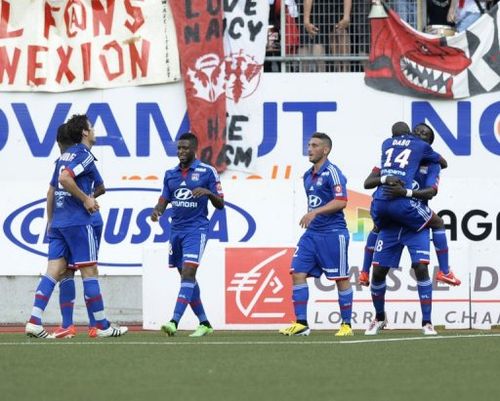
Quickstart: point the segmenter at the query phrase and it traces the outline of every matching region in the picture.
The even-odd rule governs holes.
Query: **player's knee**
[[[422,263],[415,263],[411,265],[414,270],[417,281],[426,281],[430,279],[430,278],[427,265]]]
[[[438,228],[444,228],[444,221],[440,216],[435,213],[433,213],[433,215],[430,221],[428,226],[431,228],[437,229]]]
[[[303,284],[307,282],[307,275],[304,273],[293,273],[292,275],[293,285],[298,285]]]
[[[181,274],[181,278],[194,281],[196,276],[196,272],[197,268],[193,266],[184,266],[182,269]]]
[[[379,266],[375,266],[373,269],[372,276],[372,282],[384,282],[388,273],[389,270],[390,269]]]

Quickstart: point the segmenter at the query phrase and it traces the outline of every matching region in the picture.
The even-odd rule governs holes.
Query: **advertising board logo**
[[[294,248],[227,248],[225,259],[225,287],[226,323],[231,324],[287,323],[293,320],[293,312],[291,300],[292,282],[289,272]]]
[[[170,237],[170,224],[171,208],[167,208],[157,224],[152,222],[150,218],[152,207],[146,206],[155,203],[160,190],[155,188],[108,188],[105,195],[99,199],[104,224],[99,257],[99,266],[127,268],[142,266],[142,254],[144,245],[161,244],[166,243]],[[3,224],[3,231],[7,240],[24,251],[47,258],[47,247],[45,205],[47,199],[39,199],[17,207],[8,215]],[[245,210],[239,206],[225,201],[225,209],[217,210],[210,216],[208,239],[217,240],[221,242],[248,242],[256,232],[256,223],[253,217]]]
[[[187,200],[192,198],[193,196],[191,190],[187,188],[178,188],[174,193],[174,197],[179,200]]]

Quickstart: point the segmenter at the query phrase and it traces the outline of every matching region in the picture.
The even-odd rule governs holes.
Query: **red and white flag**
[[[224,155],[225,145],[224,131],[226,122],[226,102],[223,41],[223,0],[177,0],[169,2],[175,22],[181,66],[181,71],[184,81],[190,129],[199,138],[199,158],[215,167],[220,172],[225,170],[226,162]]]

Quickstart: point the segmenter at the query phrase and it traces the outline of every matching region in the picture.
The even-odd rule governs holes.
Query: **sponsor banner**
[[[182,74],[184,81],[190,129],[199,137],[199,158],[217,168],[219,172],[224,171],[226,167],[224,152],[225,139],[223,134],[225,129],[226,111],[225,78],[223,39],[223,5],[221,0],[213,1],[207,0],[170,1],[176,27]]]
[[[439,36],[421,33],[412,28],[385,4],[386,15],[370,19],[371,29],[371,51],[366,70],[366,84],[380,90],[412,96],[432,97],[446,99],[457,99],[500,90],[500,59],[498,55],[498,29],[500,17],[497,5],[485,13],[464,31],[451,36]],[[373,7],[382,8],[379,4]]]
[[[500,102],[495,94],[486,94],[457,102],[423,100],[375,91],[365,86],[361,74],[262,74],[262,119],[257,122],[255,133],[259,143],[254,173],[230,171],[221,175],[222,180],[229,179],[261,178],[275,181],[299,178],[310,165],[307,156],[307,143],[312,133],[317,130],[328,133],[333,139],[332,160],[341,167],[351,189],[362,190],[364,179],[380,159],[380,145],[389,134],[391,126],[395,121],[403,120],[413,125],[424,120],[434,128],[436,137],[433,147],[448,160],[450,167],[442,173],[443,181],[453,178],[476,180],[478,176],[488,178],[493,175],[500,156]],[[183,85],[179,82],[174,84],[81,91],[76,97],[72,94],[10,93],[8,97],[0,98],[0,176],[1,182],[36,179],[46,180],[52,170],[49,166],[59,153],[55,141],[57,127],[74,113],[87,113],[96,128],[97,142],[93,150],[99,160],[98,165],[105,181],[127,178],[143,179],[164,174],[161,167],[177,163],[175,137],[189,129]],[[245,164],[246,153],[240,152],[237,157],[239,166]],[[9,168],[18,165],[21,154],[24,168]]]
[[[210,210],[210,225],[209,240],[225,244],[246,243],[251,245],[272,247],[282,244],[295,244],[303,231],[299,225],[300,218],[306,213],[307,204],[302,182],[298,180],[226,180],[223,184],[226,206],[223,210]],[[98,199],[104,224],[99,260],[102,272],[108,274],[142,274],[142,247],[165,244],[170,237],[169,208],[157,224],[152,222],[149,217],[161,191],[162,182],[159,178],[147,180],[106,181],[107,192]],[[0,266],[0,275],[37,274],[45,269],[47,248],[45,233],[46,218],[45,209],[45,196],[48,186],[47,181],[10,182],[0,207],[0,215],[3,234],[0,238],[0,249],[4,262]],[[439,195],[430,205],[444,220],[450,246],[470,247],[471,263],[476,264],[475,256],[480,257],[475,245],[481,245],[481,266],[494,268],[498,259],[495,247],[485,244],[497,244],[500,239],[499,222],[500,216],[496,197],[483,197],[467,202],[463,201],[464,180],[450,180],[441,186]],[[369,194],[349,189],[347,206],[344,211],[352,243],[363,244],[373,225],[369,213],[371,198]],[[487,184],[492,188],[500,185],[499,179],[486,182],[467,183],[470,193],[479,193]],[[450,265],[454,268],[465,259],[450,251]],[[361,264],[363,252],[351,255],[350,264]],[[488,279],[489,270],[485,267],[484,280]]]
[[[225,4],[224,16],[227,26],[224,36],[226,87],[227,125],[226,146],[225,155],[229,170],[255,171],[255,163],[257,159],[258,134],[262,125],[262,91],[261,87],[264,59],[266,51],[269,11],[269,3],[265,1],[255,2],[249,2],[245,0],[236,0]]]
[[[145,2],[132,1],[54,0],[48,1],[14,0],[1,2],[0,59],[0,91],[38,91],[53,92],[70,91],[88,88],[104,88],[172,82],[180,79],[178,56],[174,26],[170,10],[165,1]]]
[[[291,278],[288,264],[294,247],[262,247],[209,243],[197,276],[208,317],[216,329],[274,329],[288,325],[293,318],[291,295]],[[450,250],[458,256],[463,263],[456,265],[455,270],[463,280],[461,287],[451,287],[434,282],[433,295],[433,323],[451,328],[485,328],[500,324],[500,286],[498,282],[498,264],[486,273],[478,263],[470,263],[474,258],[472,248],[454,247]],[[179,288],[178,272],[166,267],[168,252],[164,249],[146,248],[144,255],[143,297],[144,329],[158,329],[172,314]],[[390,329],[405,328],[418,330],[421,326],[421,315],[416,283],[410,269],[411,261],[406,253],[401,260],[401,267],[390,272],[387,281],[386,306]],[[309,278],[309,288],[308,321],[313,329],[337,329],[340,324],[337,290],[334,283],[323,278],[317,279]],[[369,289],[354,284],[360,269],[356,263],[351,263],[351,281],[354,291],[353,314],[353,328],[365,330],[374,315]],[[180,329],[194,329],[199,323],[191,312],[187,311],[181,322]],[[363,244],[355,243],[350,246],[350,256],[362,254]],[[437,271],[434,258],[430,273],[433,278]]]
[[[225,300],[226,324],[244,324],[287,323],[294,320],[293,308],[289,300],[292,293],[292,282],[286,274],[290,269],[291,260],[296,248],[227,248],[225,254],[225,283],[226,295]]]

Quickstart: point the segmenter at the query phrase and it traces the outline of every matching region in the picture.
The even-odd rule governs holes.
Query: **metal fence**
[[[270,13],[268,43],[266,56],[265,71],[273,72],[362,72],[369,54],[370,40],[370,25],[368,17],[371,7],[371,0],[353,0],[348,25],[344,19],[344,0],[313,0],[309,20],[305,14],[307,0],[274,0]],[[386,2],[405,20],[416,29],[422,30],[425,26],[426,14],[426,0],[391,0]]]

